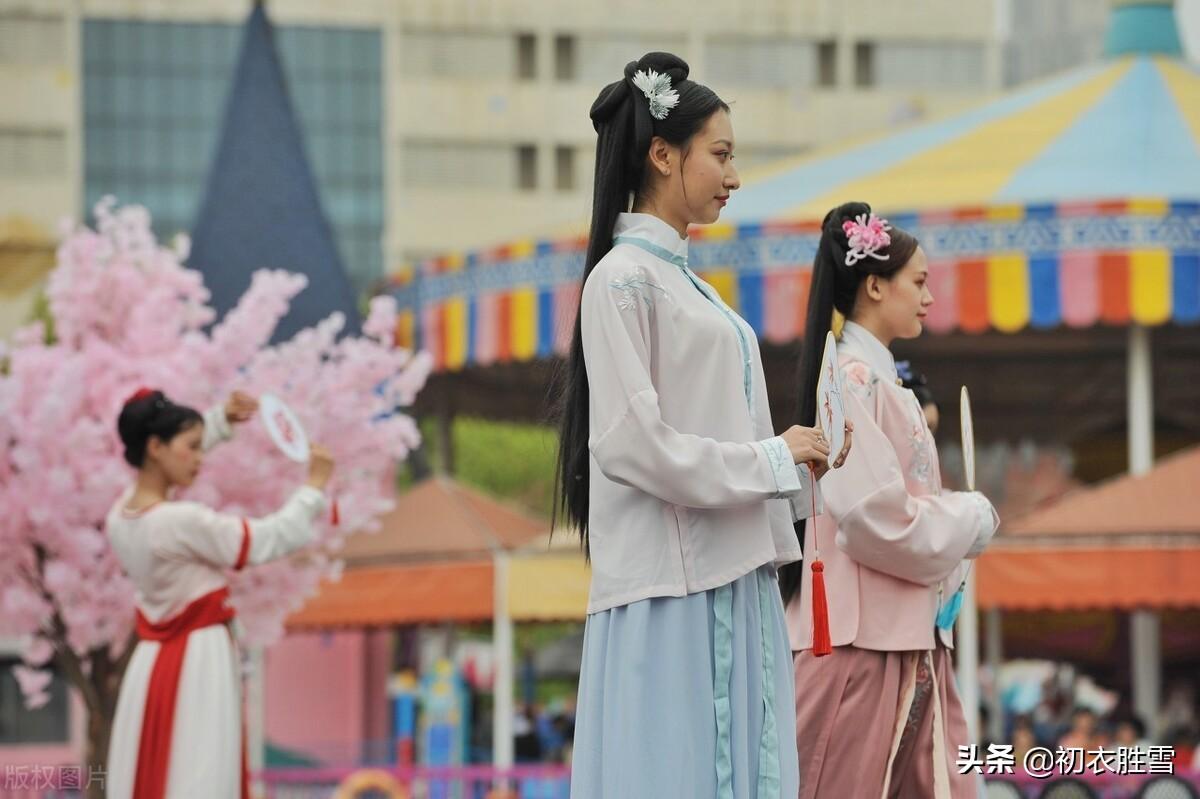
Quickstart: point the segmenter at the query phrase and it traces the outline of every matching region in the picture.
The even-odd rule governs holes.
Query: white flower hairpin
[[[647,99],[651,116],[655,119],[660,120],[666,119],[670,110],[676,107],[679,101],[679,95],[671,86],[671,80],[669,75],[658,73],[652,69],[647,71],[640,70],[636,72],[633,81],[634,86],[641,90]]]

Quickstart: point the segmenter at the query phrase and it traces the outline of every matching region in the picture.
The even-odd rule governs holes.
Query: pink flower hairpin
[[[843,230],[847,236],[849,245],[845,258],[845,265],[851,266],[868,257],[883,261],[888,260],[890,256],[877,254],[879,250],[889,246],[891,238],[887,231],[891,229],[890,223],[872,213],[868,215],[858,215],[855,220],[844,221]]]

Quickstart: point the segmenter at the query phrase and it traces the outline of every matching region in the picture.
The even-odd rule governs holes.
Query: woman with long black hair
[[[815,429],[796,427],[774,436],[755,334],[688,265],[688,225],[714,223],[740,182],[733,164],[734,138],[728,107],[713,91],[688,79],[688,64],[673,55],[655,52],[627,65],[622,79],[604,88],[590,111],[598,136],[593,213],[581,302],[562,392],[558,509],[581,534],[593,568],[578,704],[571,793],[575,799],[794,798],[798,789],[790,657],[775,569],[800,556],[789,505],[809,516],[817,505],[815,482],[828,467],[829,447]]]
[[[942,491],[936,446],[924,413],[913,392],[904,387],[889,347],[894,340],[919,337],[931,303],[926,254],[914,237],[873,214],[869,205],[853,202],[834,208],[825,218],[813,272],[801,365],[800,422],[813,419],[823,345],[837,310],[845,319],[837,345],[846,415],[855,429],[855,457],[821,482],[825,511],[806,523],[803,573],[799,565],[785,566],[781,575],[795,660],[797,746],[803,776],[801,797],[883,797],[887,799],[975,799],[976,781],[955,768],[957,745],[969,743],[965,717],[954,683],[950,653],[954,595],[961,583],[965,561],[982,554],[999,522],[991,503],[979,492]],[[826,602],[813,600],[816,583],[806,565],[821,566]]]

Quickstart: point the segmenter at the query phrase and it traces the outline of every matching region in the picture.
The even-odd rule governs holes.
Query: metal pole
[[[265,656],[263,646],[255,646],[250,649],[248,659],[249,671],[246,681],[247,698],[245,703],[247,716],[246,723],[248,769],[251,774],[256,776],[251,785],[251,795],[255,797],[264,796],[264,786],[261,777],[265,764]]]
[[[1003,658],[1001,612],[999,608],[990,608],[985,613],[985,635],[986,659],[992,676],[993,690],[989,700],[988,738],[993,741],[1002,741],[1004,733],[1003,707],[1000,689],[999,671]]]
[[[1153,370],[1150,330],[1140,325],[1131,325],[1128,335],[1127,374],[1128,454],[1129,470],[1132,475],[1144,475],[1152,469],[1154,458],[1154,425]],[[1130,619],[1131,658],[1134,708],[1152,734],[1155,730],[1161,692],[1161,648],[1159,618],[1154,609],[1139,609],[1132,613]]]
[[[494,604],[493,637],[495,664],[493,736],[493,765],[499,769],[511,768],[514,760],[513,724],[514,708],[513,625],[508,610],[508,555],[502,551],[494,553]]]
[[[1130,629],[1134,710],[1146,725],[1148,734],[1152,739],[1158,735],[1157,724],[1161,692],[1161,645],[1159,616],[1154,610],[1135,610],[1130,617]]]
[[[1152,468],[1154,457],[1154,413],[1150,330],[1138,325],[1131,325],[1128,336],[1127,373],[1128,459],[1130,473],[1134,475],[1146,474]]]

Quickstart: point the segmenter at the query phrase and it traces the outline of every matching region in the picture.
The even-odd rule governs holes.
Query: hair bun
[[[599,127],[610,120],[623,108],[630,97],[639,94],[632,81],[638,71],[652,71],[669,76],[673,86],[687,79],[690,72],[689,65],[682,59],[670,53],[658,52],[650,52],[638,60],[627,63],[624,69],[624,78],[608,85],[603,88],[592,105],[589,114],[594,128],[598,131]],[[645,137],[646,130],[639,130],[638,142]],[[648,128],[650,123],[643,122],[639,127]]]
[[[853,201],[842,204],[831,210],[826,216],[823,222],[823,232],[835,236],[841,241],[845,241],[847,237],[842,227],[846,221],[854,220],[859,216],[870,215],[872,211],[871,206],[864,202]]]
[[[161,390],[139,390],[124,403],[118,416],[117,425],[118,434],[124,447],[124,459],[136,469],[142,465],[149,439],[154,436],[166,441],[193,423],[203,423],[203,418],[195,409],[172,402]]]
[[[669,76],[673,85],[687,79],[690,72],[689,64],[681,58],[671,53],[659,52],[649,52],[637,61],[628,63],[625,68],[625,76],[627,80],[632,80],[637,71],[652,71]]]
[[[631,88],[629,82],[623,79],[610,84],[603,88],[592,105],[589,114],[595,128],[598,132],[600,126],[613,118],[624,105],[630,96]]]

